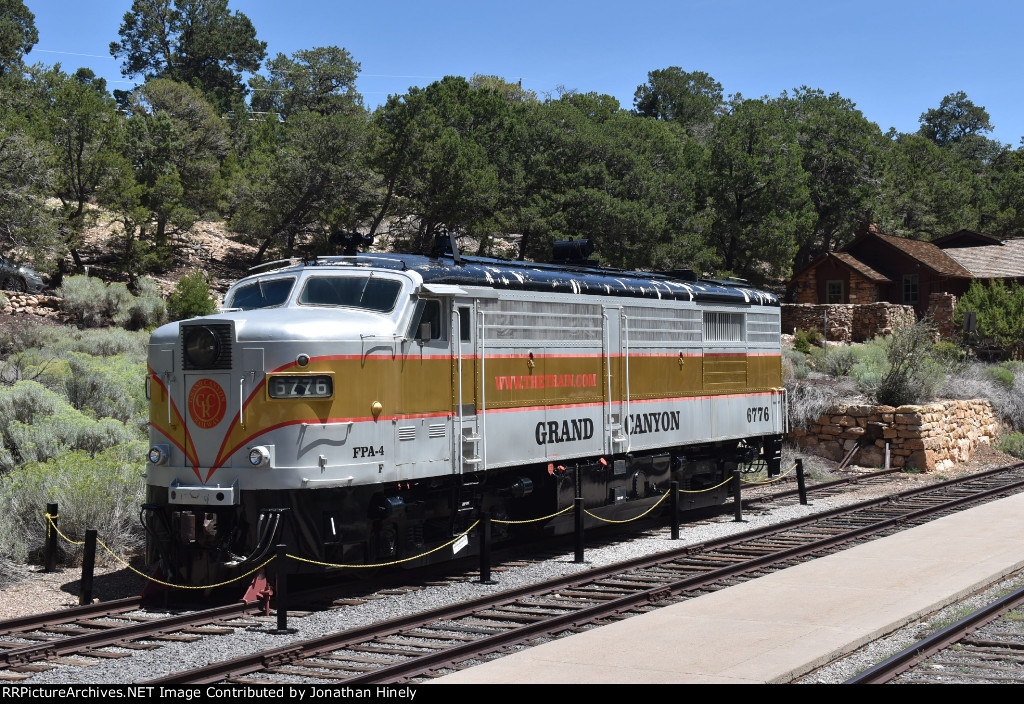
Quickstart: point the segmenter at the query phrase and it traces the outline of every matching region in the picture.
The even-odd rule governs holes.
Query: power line
[[[107,56],[73,52],[49,50],[34,48],[33,50],[38,52],[45,53],[62,54],[66,55],[81,56],[93,58],[103,58],[111,60],[116,60],[111,56]]]

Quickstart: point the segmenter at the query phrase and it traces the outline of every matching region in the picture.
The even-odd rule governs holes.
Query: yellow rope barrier
[[[133,572],[147,580],[163,586],[179,589],[197,590],[212,589],[227,585],[243,579],[257,572],[276,559],[276,555],[271,557],[260,565],[247,572],[232,579],[210,585],[196,586],[176,584],[162,581],[145,574],[134,568],[128,563],[115,554],[104,544],[97,539],[98,543],[119,562]]]
[[[615,520],[605,519],[597,516],[584,508],[585,513],[593,518],[606,523],[617,524],[622,524],[637,520],[647,515],[661,504],[670,494],[666,493],[654,504],[645,512],[633,518],[624,520]]]
[[[62,533],[56,525],[53,519],[58,518],[60,514],[52,515],[46,512],[45,516],[48,523],[47,537],[50,537],[50,529],[56,532],[58,536],[59,536],[71,544],[80,546],[85,544],[82,542],[73,541]]]
[[[525,524],[547,520],[555,517],[572,509],[572,504],[564,509],[550,515],[534,519],[514,521],[492,519],[492,523],[496,523],[508,525],[516,525]]]
[[[148,581],[168,587],[180,589],[200,590],[217,588],[236,582],[249,576],[263,568],[277,557],[275,555],[257,567],[235,578],[211,585],[196,586],[176,584],[162,581],[144,573],[133,567],[98,538],[97,543],[118,562],[130,570]],[[73,545],[82,546],[85,542],[74,541],[60,531],[53,521],[58,515],[45,514],[49,526],[64,540]]]
[[[463,533],[455,537],[450,541],[435,548],[416,556],[411,557],[389,562],[367,565],[353,565],[330,563],[312,560],[289,554],[286,557],[302,562],[328,567],[343,568],[373,568],[389,566],[411,561],[424,557],[440,550],[453,544],[464,537],[478,525],[480,521],[476,521]]]
[[[678,493],[692,494],[703,493],[707,492],[712,491],[723,486],[727,484],[731,481],[731,476],[718,485],[704,489],[698,490],[684,490],[680,489]]]
[[[781,474],[777,478],[761,481],[755,481],[741,480],[741,483],[753,485],[765,485],[779,481],[793,472],[797,466],[795,462],[786,472]]]

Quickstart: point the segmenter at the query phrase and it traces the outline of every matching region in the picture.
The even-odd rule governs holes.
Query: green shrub
[[[117,355],[126,355],[141,362],[145,360],[148,346],[149,334],[144,331],[133,332],[118,328],[107,328],[76,331],[52,347],[61,351],[78,352],[99,357],[109,357]]]
[[[143,384],[139,380],[145,378],[146,369],[143,363],[136,362],[122,355],[100,358],[78,353],[67,353],[66,362],[68,373],[63,380],[63,389],[69,402],[74,408],[99,418],[113,418],[124,423],[131,422],[148,411]],[[142,421],[135,420],[136,426]]]
[[[46,461],[68,451],[81,450],[94,454],[113,446],[144,439],[138,420],[131,426],[113,418],[96,418],[94,412],[84,412],[71,405],[62,395],[48,389],[36,381],[22,380],[8,388],[0,388],[0,472],[13,470],[20,464],[31,461]]]
[[[196,271],[179,280],[176,284],[174,290],[169,296],[167,304],[167,310],[169,318],[174,321],[214,314],[217,310],[216,302],[212,299],[206,276],[200,271]]]
[[[108,285],[104,292],[104,321],[123,327],[129,318],[129,310],[134,300],[134,296],[130,292],[125,284],[116,282]]]
[[[934,344],[932,348],[932,357],[946,369],[951,373],[956,373],[964,369],[969,363],[969,359],[965,350],[959,346],[951,342],[945,341],[941,341]]]
[[[1021,376],[1024,372],[1024,361],[1018,360],[1009,360],[1001,363],[1000,366],[1012,372],[1016,376],[1014,377]]]
[[[36,323],[23,323],[11,327],[9,336],[0,340],[4,353],[11,354],[32,350],[52,356],[65,352],[79,352],[95,356],[109,356],[124,354],[143,361],[146,355],[149,337],[148,333],[143,331],[137,332],[129,331],[119,328],[100,328],[80,329]]]
[[[929,320],[922,320],[913,325],[894,330],[888,337],[876,339],[864,347],[861,359],[851,372],[861,389],[879,404],[897,406],[914,403],[934,398],[946,380],[943,368],[932,356],[934,341],[934,328]]]
[[[166,318],[166,308],[155,282],[147,278],[139,279],[139,297],[133,296],[124,283],[113,283],[108,286],[95,277],[73,276],[65,279],[58,293],[63,297],[62,309],[73,316],[79,326],[86,328],[113,325],[133,330],[151,328],[164,322]]]
[[[878,337],[854,349],[858,360],[849,374],[862,392],[868,393],[878,385],[886,368],[887,364],[885,353],[885,338]]]
[[[994,446],[1000,451],[1018,458],[1024,459],[1024,433],[1015,431],[1003,435]]]
[[[0,477],[0,500],[5,508],[0,514],[0,554],[21,561],[40,559],[46,533],[45,505],[51,501],[59,504],[58,529],[71,540],[82,542],[86,528],[96,529],[100,540],[117,554],[126,557],[141,544],[142,536],[138,521],[138,510],[144,499],[143,481],[145,442],[132,442],[109,448],[93,456],[81,451],[67,452],[43,462],[31,462]],[[81,558],[81,548],[60,539],[59,544],[62,549],[61,561],[65,564],[77,564]],[[99,550],[96,558],[101,564],[110,561],[106,551]]]
[[[1007,356],[1020,357],[1024,354],[1024,287],[1014,280],[1008,285],[1001,280],[995,278],[987,285],[976,280],[972,282],[968,291],[959,299],[954,315],[954,319],[958,326],[962,325],[965,313],[969,311],[977,312],[977,330],[980,337],[994,340]]]
[[[146,330],[154,328],[167,321],[167,309],[166,304],[155,281],[147,277],[139,278],[137,286],[138,293],[120,319],[115,319],[115,323],[122,327],[132,330]]]
[[[815,331],[809,331],[797,330],[794,336],[793,345],[794,349],[805,354],[809,353],[812,347],[821,347],[824,339],[823,333]]]
[[[1015,375],[1010,369],[1001,366],[986,367],[985,372],[990,378],[999,383],[1008,389],[1014,387]]]
[[[56,292],[62,297],[62,307],[64,311],[72,316],[81,327],[93,327],[101,325],[107,322],[107,300],[105,284],[98,278],[80,275],[64,278],[61,288]]]
[[[858,362],[858,356],[855,350],[851,347],[841,347],[837,346],[825,352],[823,356],[820,368],[827,374],[834,378],[844,377],[849,375]]]
[[[805,379],[810,372],[806,356],[802,353],[798,351],[790,349],[783,349],[782,367],[784,380],[793,379]]]

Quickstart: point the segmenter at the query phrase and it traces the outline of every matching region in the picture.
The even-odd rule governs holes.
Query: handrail
[[[454,347],[457,364],[458,389],[457,412],[459,427],[457,445],[457,465],[461,474],[464,468],[464,452],[463,448],[464,438],[464,416],[462,371],[461,330],[461,316],[453,298],[451,305],[452,309],[451,340]]]
[[[631,434],[629,431],[630,389],[630,385],[629,362],[630,354],[628,332],[628,316],[623,308],[620,312],[622,325],[621,336],[624,350],[625,366],[624,372],[626,385],[625,400],[625,412],[622,421],[622,426],[627,439],[626,453],[631,451]]]

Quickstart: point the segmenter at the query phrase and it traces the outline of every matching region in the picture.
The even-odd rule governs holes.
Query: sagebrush
[[[144,499],[143,479],[145,443],[137,441],[111,447],[93,456],[81,451],[65,452],[44,462],[30,462],[0,476],[0,498],[6,510],[0,513],[0,555],[21,562],[41,559],[47,528],[46,503],[58,503],[58,529],[68,540],[59,540],[61,563],[71,565],[80,563],[82,547],[73,543],[82,541],[86,529],[96,529],[100,540],[117,555],[127,557],[141,545],[143,538],[137,512]],[[113,559],[105,550],[97,551],[97,561],[102,564]]]

